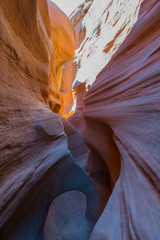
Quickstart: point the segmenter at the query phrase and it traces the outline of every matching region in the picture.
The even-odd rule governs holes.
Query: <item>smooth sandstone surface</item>
[[[69,89],[66,87],[64,88],[62,93],[64,102],[64,106],[61,110],[61,113],[68,117],[72,115],[76,107],[76,103],[75,99],[77,96],[69,90],[76,85],[76,81],[86,84],[86,87],[89,87],[95,80],[98,74],[106,65],[122,43],[129,33],[136,22],[137,21],[141,0],[121,0],[117,1],[109,0],[90,0],[86,1],[77,7],[69,17],[74,27],[76,35],[76,44],[75,58],[71,62],[66,64],[62,73],[62,79],[66,82]]]
[[[55,70],[57,79],[59,95],[60,95],[61,112],[62,114],[64,111],[64,104],[66,101],[66,97],[64,100],[64,92],[68,94],[71,94],[72,86],[70,85],[69,84],[67,85],[67,81],[69,83],[69,81],[67,78],[63,79],[62,74],[63,70],[65,66],[63,65],[67,62],[70,61],[74,58],[75,52],[75,34],[74,29],[72,24],[69,20],[65,13],[58,8],[57,5],[50,1],[49,2],[49,13],[51,25],[51,38],[55,51]],[[69,85],[69,89],[67,88],[68,85]]]
[[[53,46],[53,38],[52,33],[54,16],[59,13],[62,26],[64,22],[70,39],[73,39],[73,31],[67,18],[57,7],[52,7],[53,18],[50,20],[47,1],[42,0],[10,1],[5,1],[0,1],[0,30],[1,34],[0,39],[0,64],[1,68],[0,75],[0,163],[0,239],[5,240],[20,240],[51,239],[49,238],[58,239],[56,235],[48,236],[45,223],[50,206],[53,200],[60,195],[66,192],[74,190],[82,192],[87,200],[87,204],[82,202],[82,206],[85,210],[83,216],[79,221],[82,225],[86,225],[86,239],[88,239],[94,225],[101,213],[104,205],[103,199],[90,178],[74,160],[74,155],[76,160],[81,163],[86,162],[84,158],[88,156],[87,149],[82,155],[71,154],[69,147],[70,141],[64,131],[65,127],[58,114],[61,103],[56,70],[56,51]],[[67,230],[71,240],[75,238],[81,239],[82,229],[78,230],[70,226]],[[70,58],[74,56],[74,42],[67,49]],[[81,134],[77,132],[82,145],[85,145]],[[64,58],[60,56],[62,62],[68,61],[64,53]],[[75,196],[68,194],[67,201]],[[57,25],[57,29],[61,33],[61,25]],[[60,50],[63,45],[63,41],[60,41]],[[78,131],[74,129],[74,134]]]
[[[111,138],[115,143],[119,151],[121,164],[119,176],[117,173],[117,163],[114,168],[115,157],[112,156],[114,150],[106,144],[107,151],[105,155],[101,155],[109,171],[110,180],[115,184],[108,202],[91,235],[90,240],[116,240],[141,239],[152,240],[160,238],[160,231],[159,227],[160,217],[160,145],[159,141],[160,133],[160,66],[159,58],[160,54],[160,33],[159,29],[160,15],[160,2],[155,0],[150,1],[145,0],[141,6],[138,20],[128,36],[107,65],[98,75],[95,81],[81,101],[83,101],[83,107],[70,118],[71,123],[78,128],[83,118],[83,123],[80,130],[83,132],[85,140],[92,151],[93,147],[100,155],[104,149],[104,138],[109,138],[108,127],[110,130]],[[101,132],[98,128],[104,124],[104,128]],[[116,184],[114,179],[117,180]]]
[[[75,47],[80,46],[86,35],[86,30],[82,25],[82,19],[90,8],[92,1],[86,1],[76,10],[70,23],[66,15],[54,4],[45,0],[24,0],[4,1],[0,0],[0,94],[0,239],[5,240],[128,240],[144,239],[149,240],[160,239],[159,223],[160,219],[160,138],[160,69],[159,56],[160,34],[159,30],[160,12],[160,3],[156,0],[145,0],[141,5],[138,21],[126,39],[107,65],[98,75],[92,86],[86,89],[85,83],[75,82],[74,89],[77,98],[77,108],[74,115],[67,120],[60,113],[70,110],[73,103],[71,87],[76,70],[76,66],[69,61],[67,68],[64,64],[74,57]],[[96,28],[98,38],[102,29]],[[61,72],[65,66],[67,71]]]
[[[78,65],[75,61],[75,59],[74,59],[69,62],[65,63],[64,66],[62,73],[62,82],[60,90],[61,94],[62,92],[63,99],[63,103],[61,109],[61,113],[67,118],[73,114],[74,112],[72,108],[74,104],[74,100],[73,85],[76,75],[78,67]],[[87,13],[92,3],[92,1],[87,2],[86,0],[85,2],[78,6],[73,12],[70,16],[70,20],[74,28],[75,34],[75,49],[78,49],[83,42],[85,38],[86,33],[86,29],[84,25],[82,25],[82,22],[84,17]]]

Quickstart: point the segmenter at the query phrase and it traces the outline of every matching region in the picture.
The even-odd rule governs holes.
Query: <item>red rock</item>
[[[77,70],[79,67],[75,62],[73,59],[72,61],[65,63],[64,66],[62,73],[62,83],[60,89],[59,89],[61,93],[63,98],[62,103],[63,101],[60,113],[62,114],[67,118],[73,114],[74,112],[72,109],[73,104],[74,106],[73,88],[72,90],[73,82],[74,82]],[[77,9],[71,14],[70,19],[71,22],[74,28],[75,34],[75,47],[76,49],[79,48],[85,37],[86,33],[86,29],[82,24],[83,17],[85,16],[92,3],[90,0],[88,4],[84,3],[83,3],[77,7]]]
[[[87,198],[87,203],[85,215],[81,223],[86,222],[88,238],[97,219],[102,211],[102,198],[95,186],[87,174],[75,162],[68,145],[69,140],[64,131],[64,127],[59,115],[54,112],[59,112],[60,104],[60,94],[58,90],[58,83],[56,73],[55,64],[59,58],[61,63],[74,56],[74,42],[69,44],[65,54],[64,51],[66,46],[64,41],[59,41],[59,47],[64,56],[57,56],[51,41],[51,28],[55,27],[60,35],[65,32],[68,36],[69,41],[74,38],[73,30],[67,17],[59,10],[55,6],[51,9],[53,14],[51,24],[49,18],[47,1],[42,0],[12,1],[7,0],[3,1],[0,0],[0,30],[1,34],[0,43],[0,65],[1,69],[0,74],[0,162],[0,240],[27,240],[44,239],[44,225],[48,212],[50,206],[53,200],[62,193],[73,190],[77,190],[83,192]],[[62,22],[55,26],[54,16],[60,12],[59,19]],[[80,236],[82,230],[72,229],[72,235]],[[76,161],[82,162],[86,160],[75,154]],[[78,136],[82,141],[82,137],[79,132]],[[84,150],[82,157],[87,156]],[[60,30],[64,24],[64,30]]]
[[[141,0],[137,0],[131,2],[127,0],[117,2],[113,1],[101,1],[95,0],[93,1],[85,1],[84,3],[77,7],[75,11],[71,14],[70,19],[74,27],[76,36],[76,40],[75,44],[76,48],[75,57],[74,61],[68,64],[65,64],[64,74],[62,74],[63,83],[64,81],[70,86],[74,85],[77,80],[80,82],[86,82],[87,86],[92,84],[95,80],[96,76],[109,61],[112,56],[116,51],[129,33],[131,29],[135,23],[137,19]],[[71,111],[75,110],[75,101],[73,101],[73,97],[71,91],[65,92],[62,91],[64,103],[60,113],[71,116]],[[71,68],[73,63],[73,69]],[[72,103],[73,107],[70,107]]]
[[[84,141],[80,132],[59,114],[60,106],[64,102],[59,89],[66,94],[70,92],[71,81],[68,86],[61,78],[61,70],[63,63],[74,57],[74,31],[68,19],[55,5],[50,4],[51,23],[49,19],[47,2],[43,0],[16,1],[0,0],[0,26],[1,32],[0,45],[0,64],[1,68],[0,75],[0,207],[0,240],[28,240],[58,238],[89,240],[105,239],[116,240],[141,239],[154,240],[160,238],[159,226],[160,218],[160,166],[159,162],[160,158],[159,130],[160,120],[159,42],[159,27],[160,5],[158,0],[143,1],[138,21],[122,45],[106,67],[101,71],[93,85],[89,89],[87,93],[85,83],[78,83],[74,86],[77,97],[77,108],[74,115],[70,118],[70,122],[84,134]],[[65,36],[70,40],[70,44],[66,46]],[[105,199],[109,200],[103,212]],[[79,34],[80,42],[84,34]],[[80,214],[76,214],[78,208],[81,210]],[[77,14],[75,22],[79,19]],[[82,168],[88,172],[89,177]],[[77,194],[74,190],[82,192]],[[57,31],[57,36],[52,34]],[[75,70],[71,66],[71,72]],[[67,201],[67,210],[65,207]]]
[[[82,117],[86,119],[87,125],[83,132],[91,150],[94,148],[100,154],[105,148],[103,146],[105,137],[108,138],[107,125],[111,131],[111,135],[120,153],[121,165],[120,174],[104,211],[96,225],[89,240],[94,240],[101,239],[105,240],[136,239],[160,239],[159,225],[160,219],[160,206],[159,202],[160,196],[160,146],[159,142],[160,130],[160,103],[160,71],[159,56],[160,34],[159,30],[160,14],[160,6],[159,1],[154,0],[150,1],[147,0],[142,3],[138,21],[119,49],[106,66],[99,74],[95,81],[86,94]],[[115,175],[112,163],[115,159],[112,154],[116,151],[107,144],[108,148],[108,153],[101,155],[108,168],[111,181]],[[75,126],[79,126],[78,119],[72,115],[71,121]],[[104,130],[100,131],[99,126],[104,126]],[[115,170],[117,165],[115,161]],[[93,166],[91,164],[90,172]]]

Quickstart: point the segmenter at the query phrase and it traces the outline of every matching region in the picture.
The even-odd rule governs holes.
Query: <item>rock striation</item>
[[[160,220],[160,145],[159,141],[160,133],[160,64],[159,60],[160,50],[160,33],[159,29],[160,13],[160,2],[155,0],[150,1],[146,0],[142,4],[137,22],[123,43],[107,65],[98,75],[95,81],[83,98],[83,108],[69,118],[71,122],[75,127],[79,128],[79,123],[83,118],[83,124],[80,129],[83,133],[86,141],[92,152],[97,152],[105,164],[108,170],[112,188],[111,189],[112,193],[105,208],[94,229],[89,240],[94,240],[145,239],[149,240],[160,238],[159,224]],[[119,152],[119,160],[118,157],[114,142]],[[92,165],[90,164],[90,173],[92,170]],[[107,143],[104,139],[111,142]]]
[[[76,80],[82,83],[86,83],[86,88],[91,85],[95,80],[98,74],[106,65],[122,43],[134,25],[137,20],[139,11],[140,5],[142,1],[140,0],[131,1],[125,0],[114,1],[110,0],[105,1],[103,0],[89,0],[91,1],[86,1],[77,7],[70,16],[70,20],[74,27],[76,35],[76,45],[75,58],[70,62],[65,64],[64,71],[63,69],[62,76],[63,82],[69,83],[62,89],[61,89],[63,97],[64,102],[64,106],[61,110],[61,113],[67,117],[73,114],[73,111],[75,111],[75,100],[76,96],[71,92],[72,86],[73,84],[73,89],[75,88]]]
[[[49,3],[49,8],[46,0],[8,1],[0,1],[0,30],[1,34],[0,39],[0,64],[1,68],[0,75],[0,188],[0,239],[5,240],[21,240],[50,239],[50,237],[57,239],[66,239],[68,234],[72,240],[75,236],[81,239],[88,239],[94,225],[102,211],[104,203],[103,199],[101,195],[90,178],[78,164],[85,166],[88,150],[81,135],[76,129],[72,128],[68,131],[68,123],[63,121],[58,113],[61,105],[61,98],[59,90],[60,83],[59,72],[62,64],[74,57],[74,32],[71,24],[66,16],[56,5]],[[47,231],[48,227],[48,213],[51,204],[59,195],[72,190],[78,191],[78,194],[66,194],[68,202],[70,197],[74,199],[79,195],[79,191],[84,194],[82,205],[83,213],[78,223],[85,227],[85,232],[81,227],[80,229],[68,227],[68,232],[61,232],[61,236],[56,237],[55,232],[51,234]],[[84,151],[77,156],[72,147],[70,136],[73,132],[73,137],[77,134],[79,139],[84,147]],[[63,40],[67,38],[70,44]],[[50,21],[49,13],[52,16]]]
[[[73,112],[72,108],[74,104],[74,102],[73,85],[76,75],[78,67],[78,65],[75,61],[75,59],[72,60],[64,64],[64,67],[62,73],[62,80],[63,84],[61,84],[61,86],[60,91],[63,97],[63,101],[61,109],[61,113],[66,117],[68,118],[69,116],[73,114]],[[87,13],[90,7],[91,7],[92,1],[85,1],[85,2],[78,6],[73,12],[70,16],[70,20],[74,28],[75,34],[75,48],[77,49],[80,47],[84,40],[86,35],[86,28],[82,23],[83,19]]]
[[[93,85],[86,88],[85,80],[81,83],[79,78],[74,85],[74,90],[77,97],[77,108],[74,114],[68,120],[60,114],[70,109],[73,103],[71,86],[78,67],[71,62],[65,63],[74,59],[75,47],[80,47],[83,41],[89,44],[96,39],[87,38],[87,29],[83,26],[83,21],[87,13],[94,15],[95,4],[99,1],[85,1],[73,14],[70,22],[65,14],[52,2],[45,0],[4,0],[0,0],[0,93],[0,240],[7,240],[106,240],[128,240],[142,239],[151,240],[160,239],[159,223],[160,219],[160,138],[160,67],[159,58],[160,34],[159,30],[160,12],[160,4],[158,0],[145,0],[141,5],[138,20],[130,32],[130,22],[124,26],[120,24],[120,30],[115,37],[113,42],[109,42],[103,49],[105,54],[114,51],[117,46],[116,40],[121,36],[122,31],[129,35],[108,63],[98,75]],[[110,18],[107,12],[109,8],[114,6],[115,2],[111,0],[103,15],[103,24],[95,26],[94,36],[99,39],[103,30],[103,26]],[[111,22],[112,27],[119,23],[119,15],[115,13],[114,22]],[[137,0],[137,5],[133,14],[135,20],[141,1]],[[78,61],[79,72],[83,61]],[[88,58],[92,55],[92,48],[90,48]],[[88,46],[84,44],[83,50]],[[124,6],[129,1],[124,1]]]

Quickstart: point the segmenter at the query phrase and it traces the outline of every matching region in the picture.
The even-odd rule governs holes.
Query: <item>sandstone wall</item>
[[[159,224],[160,220],[160,147],[159,139],[160,135],[160,67],[159,58],[160,34],[159,30],[160,12],[160,2],[155,0],[151,1],[146,0],[142,3],[138,20],[136,24],[117,52],[103,70],[100,72],[95,81],[86,94],[84,100],[84,108],[77,112],[70,119],[71,123],[79,129],[79,123],[83,118],[83,124],[80,129],[84,134],[85,140],[92,151],[97,152],[99,156],[96,160],[102,159],[108,170],[111,184],[113,191],[106,206],[104,211],[95,227],[90,239],[92,240],[103,239],[117,240],[122,239],[146,239],[148,240],[160,238]],[[119,152],[121,166],[119,166],[118,153],[114,145],[110,143],[114,140]],[[91,176],[93,167],[92,164],[93,159],[92,157],[89,171]]]
[[[94,225],[102,210],[101,201],[101,197],[90,178],[75,162],[76,159],[80,164],[84,165],[87,157],[87,146],[82,155],[77,156],[67,144],[71,142],[65,133],[65,130],[69,136],[72,131],[66,131],[67,123],[63,124],[58,113],[61,105],[59,87],[61,84],[59,77],[59,70],[63,63],[74,57],[74,32],[70,22],[64,13],[53,4],[49,2],[49,12],[47,0],[26,0],[4,1],[0,0],[0,30],[1,34],[0,39],[0,105],[0,239],[5,240],[22,240],[48,239],[57,237],[55,232],[49,233],[44,225],[52,201],[58,196],[67,191],[76,190],[83,192],[88,204],[84,203],[85,208],[85,213],[79,224],[85,226],[85,230],[74,228],[70,225],[67,225],[68,232],[62,232],[59,239],[63,239],[69,234],[71,239],[73,235],[81,236],[85,235],[84,239],[88,238]],[[74,130],[74,134],[78,133],[78,139],[84,144],[81,134]],[[67,195],[67,202],[72,195]],[[73,195],[75,202],[77,194]]]

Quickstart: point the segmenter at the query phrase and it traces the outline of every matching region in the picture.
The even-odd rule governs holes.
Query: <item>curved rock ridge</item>
[[[59,104],[55,105],[50,104],[51,108],[55,112],[59,112],[59,111],[61,107],[61,113],[64,106],[64,101],[62,93],[61,94],[64,85],[66,85],[62,78],[62,72],[64,67],[64,63],[65,63],[73,59],[75,54],[75,34],[74,29],[71,23],[65,13],[60,10],[57,6],[57,5],[50,1],[49,2],[49,13],[51,25],[51,40],[54,47],[55,53],[55,68],[54,66],[55,71],[52,75],[56,75],[57,81],[56,88],[58,88],[58,95],[60,96],[60,100]],[[51,81],[50,93],[54,92],[53,93],[52,95],[56,95],[56,93],[54,93],[55,85],[55,80],[53,77],[53,81]],[[51,64],[54,64],[53,60]]]
[[[76,234],[74,238],[73,237],[68,229],[75,229],[75,232],[77,232],[81,229],[81,234],[79,237],[79,239],[88,239],[87,232],[87,224],[85,220],[86,200],[86,198],[84,194],[78,191],[70,191],[72,192],[67,192],[57,197],[53,202],[49,210],[49,211],[46,222],[46,230],[45,228],[46,235],[48,239],[56,239],[51,237],[56,235],[57,239],[60,239],[77,239],[77,235]],[[62,234],[62,230],[63,228],[63,232]]]
[[[87,87],[91,85],[95,80],[95,79],[98,74],[109,61],[113,55],[118,49],[134,25],[137,19],[140,5],[142,1],[140,0],[133,1],[125,0],[116,1],[108,0],[107,1],[101,0],[89,0],[91,1],[86,1],[77,7],[74,12],[70,15],[70,19],[74,27],[76,35],[76,48],[75,57],[73,61],[69,63],[65,64],[65,67],[62,73],[63,82],[67,82],[62,90],[62,93],[64,102],[64,106],[61,110],[62,114],[67,117],[73,114],[75,110],[76,104],[73,96],[71,90],[77,80],[80,82],[85,82]]]
[[[81,23],[82,27],[86,29],[86,33],[85,38],[83,42],[76,51],[75,56],[75,62],[77,63],[78,67],[75,79],[81,82],[86,82],[87,85],[91,85],[95,80],[97,75],[108,62],[127,36],[137,20],[140,5],[142,1],[138,0],[133,1],[123,0],[116,1],[110,0],[105,1],[103,0],[92,0],[89,9],[83,18]]]
[[[108,145],[108,153],[102,155],[101,145],[103,145],[105,137],[109,138],[108,128],[110,131],[110,135],[114,141],[120,154],[121,165],[120,174],[108,202],[91,235],[90,240],[116,240],[141,239],[152,240],[160,238],[159,222],[160,222],[160,132],[160,64],[159,60],[160,50],[160,33],[159,29],[160,15],[160,5],[159,1],[153,0],[151,1],[147,0],[142,2],[138,20],[126,39],[103,70],[99,74],[85,96],[83,109],[69,118],[72,124],[78,128],[82,117],[84,122],[81,128],[87,142],[91,150],[94,148],[102,157],[108,168],[111,182],[115,183],[113,180],[117,178],[117,165],[113,156],[114,150]],[[104,129],[100,132],[99,127],[104,125]]]
[[[0,187],[0,240],[36,240],[50,239],[50,235],[47,231],[47,223],[45,223],[50,206],[53,200],[60,195],[66,192],[74,190],[82,192],[87,200],[81,203],[85,210],[79,223],[85,226],[85,233],[80,229],[68,227],[68,233],[64,232],[61,228],[61,236],[57,236],[52,233],[52,239],[65,239],[69,233],[70,239],[80,239],[83,233],[87,240],[95,224],[103,209],[104,203],[104,199],[95,186],[93,182],[90,178],[79,165],[85,167],[89,151],[83,140],[81,134],[69,124],[66,120],[62,122],[61,117],[54,112],[59,112],[59,108],[61,103],[56,70],[56,64],[61,64],[74,56],[74,34],[71,24],[67,18],[56,6],[51,4],[50,12],[52,13],[52,18],[50,23],[48,4],[46,0],[31,0],[23,1],[19,0],[11,1],[8,0],[4,1],[0,0],[0,30],[1,34],[0,39],[0,64],[1,68],[0,75]],[[71,134],[74,140],[76,134],[84,150],[82,154],[74,151],[78,146],[73,147],[72,143]],[[62,34],[68,34],[69,41],[73,40],[65,51],[66,43],[61,40],[58,44],[56,37]],[[60,53],[53,47],[54,37],[55,36],[57,47],[59,46]],[[55,27],[57,19],[53,18],[59,13],[60,24]],[[79,195],[68,194],[67,199],[74,197],[75,201]],[[57,35],[52,34],[57,28]],[[61,54],[59,58],[56,54]]]
[[[73,59],[72,61],[65,63],[64,66],[62,73],[62,82],[60,90],[61,94],[62,92],[63,99],[63,103],[61,108],[61,112],[64,116],[68,118],[69,116],[73,114],[72,108],[74,104],[74,96],[72,87],[74,82],[78,66],[74,61]],[[74,28],[75,34],[75,49],[79,48],[81,44],[84,40],[86,34],[86,30],[85,26],[82,26],[82,21],[84,17],[87,13],[92,3],[92,1],[87,2],[86,0],[85,2],[78,6],[73,12],[70,16],[70,20]]]
[[[54,4],[45,0],[24,0],[4,1],[0,0],[0,57],[0,162],[0,239],[5,240],[108,240],[129,240],[142,239],[151,240],[160,239],[159,223],[160,217],[160,147],[159,139],[160,127],[160,67],[159,58],[160,34],[159,30],[160,12],[160,4],[158,0],[146,0],[142,3],[138,20],[128,36],[111,60],[99,74],[93,84],[86,93],[86,83],[76,79],[74,90],[77,97],[77,108],[74,115],[67,120],[59,113],[61,105],[64,112],[65,95],[70,91],[71,82],[69,78],[69,88],[61,76],[64,63],[71,60],[74,56],[75,45],[79,46],[93,40],[87,38],[89,33],[82,23],[87,15],[93,20],[95,5],[98,1],[85,1],[73,14],[72,22],[77,32],[76,39],[73,27],[64,13]],[[104,52],[112,51],[117,44],[116,40],[105,46]],[[97,24],[95,33],[96,39],[101,37],[102,25]],[[120,21],[118,13],[113,12],[114,20],[111,25],[116,26]],[[137,6],[132,12],[135,21],[141,1],[136,0]],[[120,24],[120,30],[115,37],[119,38],[122,32],[129,28]],[[69,65],[73,79],[77,66]],[[110,14],[103,13],[103,23],[108,21]],[[113,7],[116,2],[108,1],[107,9]],[[70,109],[71,102],[68,94],[68,103],[66,109]],[[117,4],[124,3],[123,8],[129,1],[118,1]]]
[[[55,51],[55,56],[56,54],[55,61],[56,72],[59,82],[61,78],[61,72],[63,68],[62,68],[64,63],[73,59],[75,54],[75,35],[73,27],[67,16],[57,7],[57,5],[50,1],[49,2],[49,12],[51,24],[52,34],[51,38]],[[60,89],[61,82],[59,83],[59,87]]]

